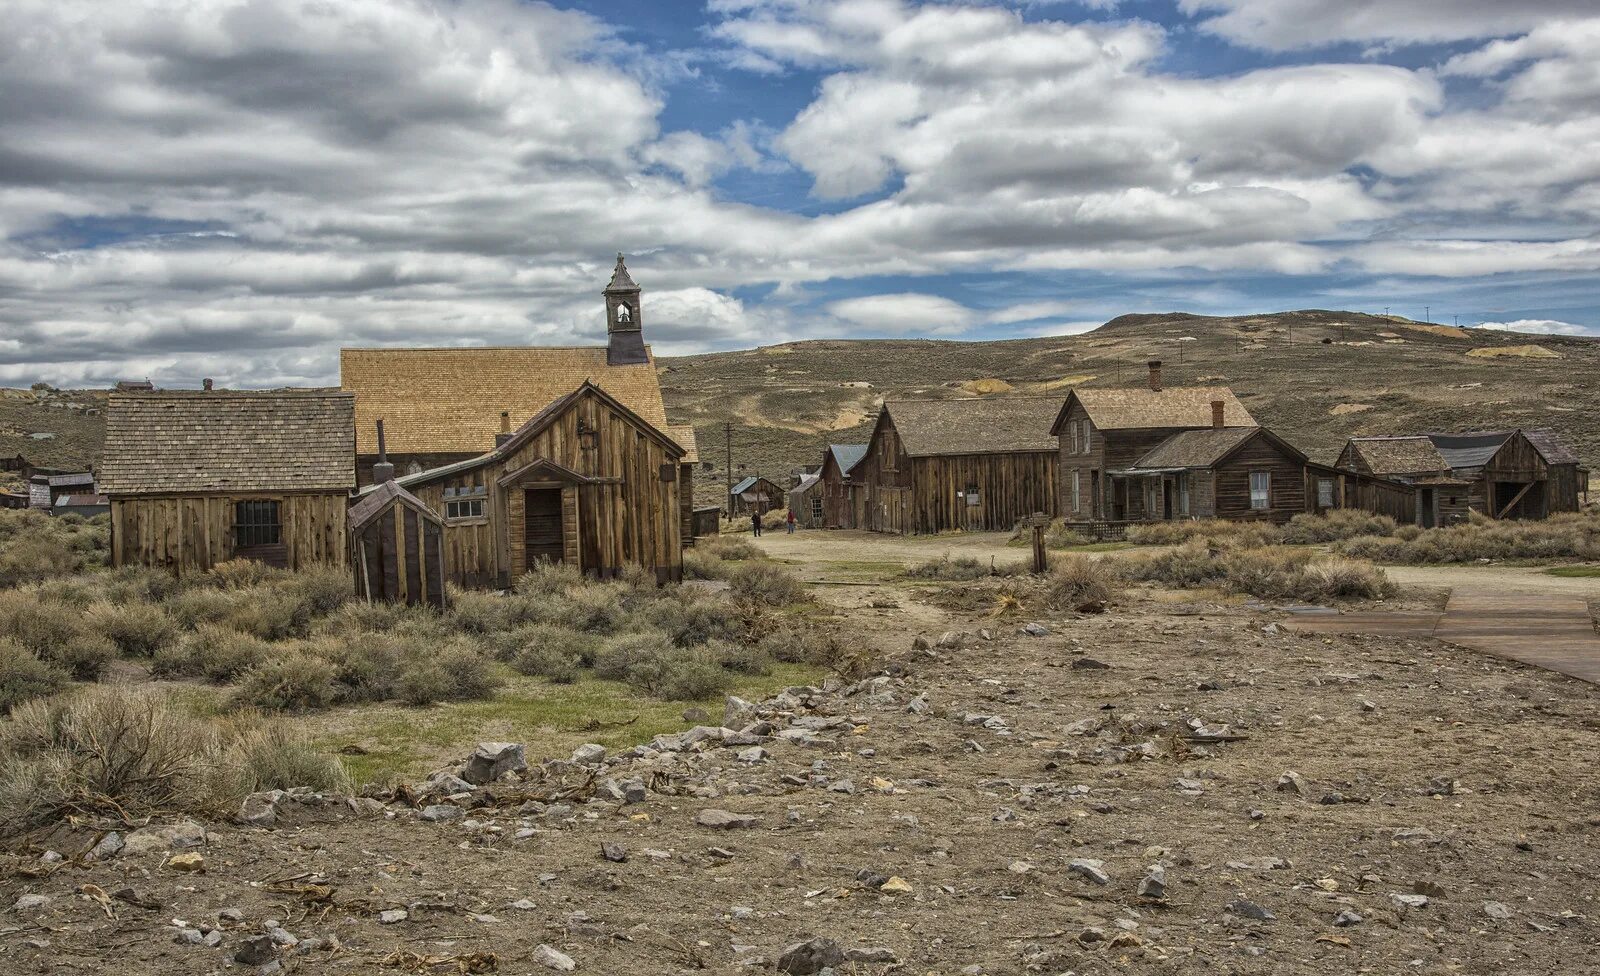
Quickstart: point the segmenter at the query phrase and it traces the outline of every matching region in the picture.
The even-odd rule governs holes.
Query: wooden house
[[[821,528],[823,524],[824,505],[823,500],[823,486],[819,472],[812,472],[803,475],[796,484],[786,492],[787,509],[795,514],[797,526],[801,528]]]
[[[1587,476],[1574,453],[1551,431],[1514,429],[1506,431],[1350,438],[1340,456],[1338,467],[1385,476],[1415,486],[1417,494],[1416,524],[1426,527],[1464,521],[1469,509],[1493,518],[1541,519],[1558,512],[1578,511]]]
[[[114,566],[145,565],[181,572],[203,571],[232,558],[254,559],[279,567],[299,569],[318,564],[345,564],[347,498],[354,485],[354,398],[346,393],[312,390],[169,392],[111,394],[107,406],[104,450],[97,487],[109,499],[111,520],[110,558]]]
[[[822,486],[822,526],[826,528],[854,528],[858,526],[855,500],[856,486],[849,476],[851,471],[867,452],[867,444],[828,445],[819,475]]]
[[[679,477],[683,487],[682,538],[691,539],[693,468],[699,461],[693,427],[669,425],[653,355],[643,339],[642,293],[619,254],[611,279],[602,293],[607,315],[607,345],[577,347],[345,348],[340,354],[341,388],[356,395],[358,484],[372,484],[371,466],[377,461],[376,420],[384,419],[389,459],[401,477],[480,457],[518,426],[586,381],[597,384],[658,432],[662,432],[685,451]]]
[[[1273,432],[1261,427],[1218,427],[1175,433],[1128,468],[1109,472],[1116,491],[1139,500],[1146,519],[1214,518],[1282,523],[1306,510],[1305,455]]]
[[[747,517],[756,512],[763,514],[776,510],[782,510],[787,503],[786,491],[771,480],[758,476],[749,476],[740,480],[730,490],[727,510],[730,518]]]
[[[1067,520],[1138,520],[1148,517],[1148,499],[1131,479],[1111,479],[1109,472],[1129,469],[1173,435],[1189,430],[1257,427],[1255,419],[1226,387],[1163,387],[1160,361],[1150,361],[1148,385],[1136,388],[1073,388],[1062,403],[1049,430],[1057,439],[1059,458],[1059,512]]]
[[[1058,402],[1053,398],[1007,397],[945,400],[909,400],[884,403],[863,457],[850,470],[849,478],[858,493],[859,528],[896,533],[932,533],[951,530],[1011,530],[1021,519],[1037,513],[1054,514],[1057,505],[1055,444],[1048,430]]]
[[[680,493],[689,489],[680,475],[685,448],[600,386],[588,380],[545,406],[492,449],[474,458],[398,478],[394,482],[443,519],[444,572],[448,580],[466,588],[506,585],[540,561],[562,562],[601,577],[615,576],[629,563],[653,570],[660,581],[681,579],[685,506]],[[381,485],[362,489],[359,505]]]

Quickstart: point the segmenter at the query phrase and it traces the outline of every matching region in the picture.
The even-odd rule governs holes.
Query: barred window
[[[279,504],[276,500],[251,500],[237,502],[234,528],[237,548],[246,548],[278,544],[281,539]]]

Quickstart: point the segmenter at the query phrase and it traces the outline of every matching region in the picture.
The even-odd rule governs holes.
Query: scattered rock
[[[237,818],[239,823],[249,826],[269,828],[275,825],[278,815],[277,804],[285,794],[279,790],[251,793],[242,802],[240,812]]]
[[[870,965],[897,965],[899,961],[897,954],[887,947],[862,947],[845,950],[845,959],[849,962]]]
[[[705,709],[698,706],[692,706],[683,710],[681,716],[684,721],[699,725],[706,724],[711,720],[711,716]]]
[[[1109,670],[1112,666],[1109,664],[1090,657],[1081,657],[1073,660],[1070,668],[1084,670]]]
[[[1042,624],[1035,622],[1031,622],[1018,629],[1019,633],[1026,636],[1039,637],[1049,636],[1051,632],[1050,628]]]
[[[830,939],[818,937],[789,946],[778,957],[775,967],[778,971],[795,976],[811,976],[825,969],[841,966],[847,959],[839,944]]]
[[[203,872],[206,866],[203,856],[197,852],[186,852],[172,855],[167,861],[165,866],[172,870],[189,873]]]
[[[601,842],[601,853],[604,860],[615,863],[625,863],[628,859],[628,852],[623,845],[613,842]]]
[[[534,962],[553,970],[564,972],[572,972],[576,967],[576,963],[571,957],[548,945],[540,943],[534,950],[531,957]]]
[[[1307,795],[1309,789],[1299,774],[1292,771],[1286,771],[1279,776],[1276,782],[1276,791],[1281,792],[1291,792],[1303,797]]]
[[[461,778],[475,785],[482,785],[493,782],[510,773],[525,771],[527,767],[525,746],[521,743],[485,742],[479,744],[461,774]]]
[[[459,807],[448,804],[435,804],[424,807],[419,815],[421,819],[428,822],[441,822],[462,818],[466,813]]]
[[[1103,870],[1104,862],[1096,859],[1080,858],[1069,862],[1067,868],[1068,873],[1080,876],[1099,885],[1110,884],[1110,876]]]
[[[13,906],[13,910],[18,912],[39,910],[48,905],[51,901],[50,897],[39,894],[26,894],[17,898]]]
[[[1365,921],[1365,917],[1352,910],[1343,910],[1338,913],[1335,918],[1333,924],[1338,927],[1347,927],[1356,925]]]
[[[405,921],[409,919],[409,912],[404,909],[389,909],[380,912],[378,918],[380,924],[388,925],[397,924]]]
[[[1391,901],[1397,908],[1406,909],[1422,908],[1429,904],[1430,898],[1426,895],[1407,893],[1391,893]]]
[[[1236,899],[1225,905],[1225,910],[1237,916],[1248,919],[1260,921],[1271,921],[1276,919],[1276,915],[1266,908],[1248,900],[1242,899]]]
[[[1488,917],[1501,920],[1510,919],[1513,915],[1512,909],[1508,906],[1502,903],[1495,901],[1487,901],[1483,903],[1483,910]]]
[[[1145,876],[1137,885],[1137,894],[1141,897],[1158,900],[1164,899],[1166,895],[1166,878],[1165,869],[1161,864],[1152,865]]]
[[[880,891],[892,894],[907,894],[912,893],[913,889],[911,885],[902,878],[895,876],[890,876],[879,888]]]
[[[599,763],[605,759],[607,752],[605,747],[597,744],[589,743],[577,747],[571,755],[570,761],[578,765],[591,765]]]
[[[124,841],[121,834],[113,830],[100,839],[88,853],[89,860],[104,860],[114,857],[124,850]]]
[[[709,808],[700,811],[696,817],[696,823],[701,826],[713,829],[736,829],[756,827],[759,823],[761,818],[752,815],[738,814],[725,810],[714,808]]]
[[[202,846],[205,842],[205,829],[199,824],[189,819],[171,825],[143,827],[128,834],[124,841],[123,854],[134,855],[157,851],[176,850]]]
[[[249,966],[261,966],[273,960],[275,956],[275,947],[271,935],[259,935],[245,939],[234,953],[234,961]]]

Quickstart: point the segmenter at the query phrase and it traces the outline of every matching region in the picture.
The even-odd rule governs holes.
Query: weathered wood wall
[[[1072,436],[1064,432],[1073,425],[1089,419],[1081,404],[1074,402],[1069,410],[1063,436],[1059,436],[1058,511],[1068,520],[1131,519],[1146,518],[1144,494],[1135,486],[1131,490],[1124,479],[1111,479],[1106,472],[1130,468],[1141,458],[1174,434],[1193,428],[1179,427],[1154,429],[1102,430],[1090,424],[1086,450],[1084,440],[1080,435],[1075,450]],[[1080,508],[1075,512],[1072,507],[1072,473],[1078,470],[1080,482]]]
[[[445,582],[448,576],[444,566],[442,525],[435,520],[424,517],[408,505],[393,503],[358,532],[352,532],[350,555],[358,596],[370,600],[382,600],[412,604],[424,603],[443,608],[448,602]]]
[[[841,470],[831,450],[826,454],[819,481],[823,497],[823,527],[840,529],[857,527],[855,519],[855,506],[853,496],[853,486]]]
[[[1054,517],[1058,503],[1056,476],[1058,469],[1056,451],[1044,451],[922,457],[911,459],[910,513],[909,532],[932,533],[955,530],[980,531],[1010,531],[1021,519],[1039,512]],[[957,497],[976,486],[980,503],[972,505],[966,497]]]
[[[1307,510],[1304,467],[1301,461],[1285,453],[1265,437],[1255,437],[1214,468],[1215,488],[1214,517],[1238,520],[1262,520],[1281,523]],[[1271,477],[1269,505],[1266,509],[1252,509],[1250,502],[1250,475],[1254,472],[1268,472]]]
[[[348,498],[342,491],[310,494],[247,493],[241,494],[118,496],[111,499],[111,558],[113,566],[144,565],[181,573],[206,571],[218,563],[235,558],[238,550],[234,530],[236,501],[278,501],[283,564],[294,571],[316,565],[345,566],[347,549],[345,512]]]

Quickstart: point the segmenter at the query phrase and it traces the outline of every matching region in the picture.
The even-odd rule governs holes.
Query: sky
[[[646,340],[668,355],[823,337],[997,338],[1079,333],[1123,312],[1243,313],[1330,307],[1540,333],[1600,335],[1600,10],[1592,0],[1047,0],[918,4],[899,0],[117,0],[8,0],[0,47],[0,384],[101,385],[145,377],[165,386],[336,385],[340,346],[586,344],[604,341],[603,287],[619,250],[642,288]]]

